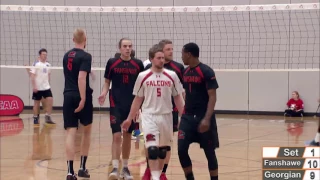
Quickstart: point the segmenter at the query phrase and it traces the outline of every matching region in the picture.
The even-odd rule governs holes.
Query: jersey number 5
[[[161,88],[157,88],[157,97],[161,97]]]
[[[125,84],[129,83],[129,80],[128,75],[124,74],[123,77],[123,83]]]
[[[73,58],[68,58],[67,66],[68,70],[72,71],[70,70],[72,70],[72,66]]]

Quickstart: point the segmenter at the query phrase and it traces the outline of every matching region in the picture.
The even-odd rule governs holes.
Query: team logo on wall
[[[24,104],[22,100],[17,96],[4,94],[0,94],[0,116],[16,116],[18,115],[22,112],[24,108]]]
[[[0,119],[0,137],[8,136],[12,136],[17,135],[24,129],[24,125],[22,119],[16,116],[1,116]]]

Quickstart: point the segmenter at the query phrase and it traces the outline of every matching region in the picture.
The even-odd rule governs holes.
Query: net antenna
[[[217,71],[319,71],[320,63],[320,44],[319,3],[304,3],[302,4],[237,5],[223,6],[199,6],[149,7],[143,6],[139,7],[59,6],[35,6],[13,5],[1,5],[1,68],[31,68],[33,63],[38,57],[37,51],[41,48],[46,48],[48,52],[48,62],[52,65],[51,69],[62,69],[62,61],[64,53],[73,47],[72,34],[74,29],[80,27],[86,29],[88,40],[86,49],[93,57],[93,70],[104,70],[106,61],[118,51],[116,44],[123,36],[132,39],[137,58],[144,60],[148,58],[148,49],[154,44],[163,39],[171,39],[174,44],[174,57],[181,62],[181,47],[188,42],[196,42],[200,47],[201,52],[200,57],[201,61],[211,66]]]

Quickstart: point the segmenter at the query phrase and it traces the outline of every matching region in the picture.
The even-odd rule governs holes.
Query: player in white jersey
[[[51,89],[49,81],[50,79],[50,69],[49,69],[51,65],[46,61],[47,59],[47,50],[45,49],[40,49],[39,54],[39,61],[36,61],[33,66],[35,67],[30,70],[31,76],[31,80],[33,89],[33,93],[32,98],[34,101],[33,111],[34,115],[34,125],[39,125],[39,117],[40,111],[39,113],[40,103],[41,99],[44,98],[45,99],[46,109],[45,122],[48,124],[56,124],[52,121],[51,116],[53,101]]]
[[[31,69],[30,68],[26,68],[26,70],[28,74],[29,78],[31,78],[32,72],[31,74]],[[43,109],[45,109],[45,98],[44,100],[42,97],[41,102]],[[40,61],[40,57],[39,56],[37,60],[33,62],[32,66],[33,66],[37,63],[36,62]],[[38,112],[40,112],[40,105],[39,108]],[[36,115],[38,116],[39,119],[40,114]],[[29,65],[24,65],[27,66]]]
[[[146,67],[147,65],[152,63],[151,62],[148,58],[147,60],[144,61],[143,64],[146,69]]]
[[[145,67],[149,64],[151,64],[150,58],[148,59],[147,59],[144,61],[143,62],[144,67],[147,68]]]
[[[182,113],[184,104],[182,96],[183,88],[179,79],[175,72],[165,69],[164,68],[164,56],[163,49],[158,45],[154,45],[149,51],[149,57],[152,63],[151,69],[141,72],[136,80],[133,92],[135,96],[128,118],[123,122],[122,127],[125,132],[128,129],[137,112],[138,112],[142,103],[142,112],[141,116],[142,122],[142,127],[144,134],[145,145],[148,153],[148,159],[152,177],[153,180],[159,180],[166,156],[167,146],[170,146],[173,137],[172,104],[172,96],[174,97],[174,101],[181,115]]]

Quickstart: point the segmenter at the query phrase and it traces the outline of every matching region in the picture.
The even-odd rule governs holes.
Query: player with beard
[[[173,60],[173,44],[171,40],[166,39],[159,41],[159,47],[163,49],[163,51],[165,58],[164,68],[171,70],[175,72],[179,78],[179,79],[182,83],[182,74],[184,70],[184,66],[180,63],[177,62]],[[178,110],[172,98],[173,112],[172,110],[173,124],[173,132],[177,132],[178,130],[178,123],[179,119],[178,114]],[[167,146],[167,154],[161,176],[160,180],[166,180],[167,178],[165,174],[170,160],[171,154],[171,146]],[[151,176],[151,173],[149,168],[148,159],[147,162],[147,167],[145,171],[144,175],[142,179],[145,180],[149,180]],[[147,65],[145,69],[148,69],[152,67],[151,63]]]
[[[166,157],[168,148],[172,141],[173,132],[172,111],[173,108],[172,103],[172,97],[174,97],[174,103],[181,114],[183,110],[183,100],[182,96],[183,88],[179,79],[175,72],[164,68],[164,57],[163,48],[158,44],[152,47],[149,51],[149,57],[152,63],[152,67],[149,69],[139,74],[133,92],[135,96],[128,118],[122,125],[124,132],[129,128],[132,119],[139,110],[142,104],[142,111],[141,115],[142,123],[142,128],[144,132],[145,147],[146,147],[148,154],[148,158],[151,174],[153,180],[160,180],[161,171],[163,170],[164,161]]]
[[[186,93],[185,106],[185,111],[181,118],[178,134],[178,153],[179,159],[187,180],[195,180],[193,173],[191,160],[188,152],[190,144],[195,142],[199,143],[205,154],[208,162],[208,168],[211,180],[218,180],[218,164],[215,149],[219,147],[219,143],[217,125],[214,111],[216,102],[216,91],[219,87],[213,69],[207,65],[199,61],[199,48],[197,44],[193,43],[187,43],[182,50],[182,59],[185,65],[190,66],[184,71],[183,78],[183,85]]]

